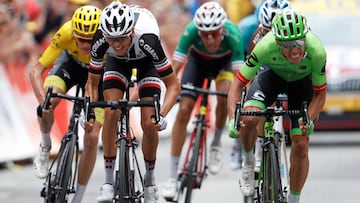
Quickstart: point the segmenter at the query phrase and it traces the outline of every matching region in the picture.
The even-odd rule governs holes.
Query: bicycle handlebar
[[[87,95],[85,98],[85,113],[87,120],[89,120],[89,116],[90,109],[97,107],[99,107],[104,108],[109,107],[112,109],[118,109],[123,110],[127,108],[136,107],[146,107],[144,106],[150,107],[154,107],[155,109],[155,113],[154,118],[155,116],[155,121],[157,124],[160,120],[160,102],[159,95],[155,94],[153,97],[154,101],[129,101],[125,100],[113,101],[104,101],[90,102],[90,99]]]
[[[54,97],[60,98],[62,99],[66,99],[66,100],[75,102],[75,101],[79,102],[83,102],[85,98],[81,97],[68,95],[60,93],[53,93],[53,88],[54,87],[50,86],[47,91],[45,95],[45,99],[43,104],[40,105],[40,110],[38,107],[37,114],[40,116],[38,117],[42,117],[42,111],[47,110],[48,110],[51,104],[50,99]]]
[[[268,107],[264,110],[241,110],[242,106],[241,102],[237,102],[236,106],[235,125],[236,129],[239,130],[240,128],[240,116],[266,116],[264,117],[282,116],[286,115],[291,116],[301,116],[303,120],[304,125],[306,125],[309,123],[309,119],[307,106],[307,102],[305,101],[304,100],[303,105],[301,110],[292,110],[276,109],[273,107]]]
[[[224,92],[215,91],[207,89],[196,87],[192,85],[188,84],[182,84],[181,87],[183,89],[189,90],[200,93],[205,94],[221,96],[226,97],[228,96],[228,94]]]

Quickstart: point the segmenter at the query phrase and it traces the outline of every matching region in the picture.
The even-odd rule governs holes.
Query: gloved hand
[[[164,117],[160,115],[160,119],[157,125],[161,126],[160,127],[159,131],[165,130],[167,126],[167,122],[165,118]]]
[[[305,133],[308,136],[314,132],[314,124],[312,120],[311,119],[307,125],[308,127]],[[301,116],[298,120],[300,129],[303,131],[305,130],[306,126],[304,126],[302,117]]]
[[[232,138],[238,138],[238,133],[239,133],[237,129],[235,128],[234,123],[235,122],[234,119],[230,119],[232,120],[229,120],[228,125],[228,129],[229,137]]]

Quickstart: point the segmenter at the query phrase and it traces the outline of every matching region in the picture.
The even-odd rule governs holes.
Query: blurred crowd
[[[51,39],[53,34],[65,21],[69,20],[77,7],[88,4],[94,5],[102,9],[112,0],[0,0],[0,63],[5,64],[28,64],[37,59]],[[157,19],[161,30],[161,39],[170,57],[174,49],[186,24],[191,20],[193,14],[197,7],[207,0],[123,0],[124,3],[140,5],[147,8],[153,12]],[[245,17],[251,15],[261,0],[218,0],[226,9],[229,17],[233,22],[238,23]]]

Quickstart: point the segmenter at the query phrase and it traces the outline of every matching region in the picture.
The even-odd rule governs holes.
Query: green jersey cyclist
[[[308,125],[304,125],[298,117],[291,117],[291,136],[292,142],[290,158],[290,193],[288,199],[288,203],[295,203],[299,202],[301,190],[302,190],[307,178],[309,166],[308,149],[309,151],[309,137],[313,130],[313,121],[315,121],[324,105],[326,97],[326,73],[325,69],[326,61],[326,52],[320,40],[309,28],[305,17],[295,10],[285,10],[276,14],[272,22],[272,32],[267,33],[257,44],[246,61],[237,74],[235,79],[230,88],[228,100],[229,118],[230,120],[228,125],[230,133],[238,135],[243,145],[243,166],[241,172],[240,183],[241,189],[244,195],[249,196],[254,193],[254,169],[255,163],[253,149],[257,136],[256,126],[262,119],[258,117],[248,116],[243,117],[243,125],[238,133],[234,127],[234,114],[236,102],[240,100],[242,89],[253,77],[255,77],[249,89],[244,107],[246,109],[264,109],[268,106],[271,106],[279,93],[286,93],[288,96],[288,109],[301,109],[303,101],[307,101],[309,105],[308,110],[310,121]]]
[[[234,73],[242,66],[244,59],[244,54],[243,45],[238,28],[234,23],[227,19],[227,15],[223,8],[216,2],[207,2],[200,6],[197,10],[192,21],[188,23],[184,30],[179,43],[174,53],[172,65],[177,74],[184,64],[185,65],[181,80],[181,84],[191,84],[198,87],[202,87],[203,81],[207,76],[215,80],[216,91],[227,92],[234,77]],[[163,187],[163,196],[167,199],[171,199],[176,195],[177,175],[180,156],[186,137],[186,127],[188,123],[198,95],[194,91],[182,90],[179,104],[179,108],[172,131],[170,167],[170,177]],[[215,133],[210,147],[209,168],[210,173],[215,174],[219,173],[222,167],[222,162],[221,137],[227,117],[226,98],[218,96],[217,100],[215,124]]]

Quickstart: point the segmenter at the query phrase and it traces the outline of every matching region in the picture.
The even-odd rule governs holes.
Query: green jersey
[[[299,80],[311,74],[312,82],[314,91],[323,91],[326,86],[326,74],[325,70],[326,60],[326,52],[319,38],[310,31],[306,34],[305,43],[305,53],[303,58],[299,64],[293,64],[286,59],[283,55],[281,49],[277,44],[273,33],[269,32],[259,41],[253,50],[249,58],[245,61],[244,65],[240,69],[237,77],[243,84],[247,84],[256,74],[262,65],[267,65],[278,75],[286,81],[290,82]]]
[[[231,61],[232,70],[238,70],[244,62],[244,54],[243,43],[241,37],[240,32],[238,28],[235,24],[228,20],[224,24],[225,33],[220,47],[215,53],[209,53],[206,49],[197,29],[193,21],[189,22],[187,26],[186,26],[174,53],[173,59],[180,62],[184,62],[189,51],[192,49],[205,59],[220,59],[227,56],[231,54]]]

